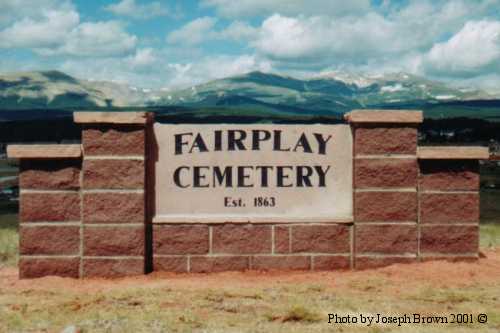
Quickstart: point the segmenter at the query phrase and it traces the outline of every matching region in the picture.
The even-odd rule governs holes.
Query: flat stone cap
[[[42,144],[40,145],[9,145],[7,148],[7,154],[9,158],[30,159],[42,159],[65,158],[80,158],[82,154],[81,144]]]
[[[468,159],[489,160],[489,149],[486,147],[467,147],[445,146],[440,147],[419,147],[417,151],[417,157],[420,159]]]
[[[367,109],[361,110],[353,110],[343,116],[348,122],[353,123],[423,123],[423,115],[422,111],[416,110],[389,110]]]
[[[149,122],[153,119],[153,114],[149,112],[95,112],[89,111],[87,112],[74,112],[74,122],[77,123],[92,124],[90,123],[111,124],[145,124]]]

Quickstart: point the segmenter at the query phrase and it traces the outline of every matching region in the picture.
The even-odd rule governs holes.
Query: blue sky
[[[496,92],[500,92],[500,0],[397,0],[237,0],[165,1],[133,0],[0,0],[0,72],[57,69],[80,78],[122,82],[141,87],[173,89],[254,70],[303,77],[322,75],[341,71],[374,75],[402,71],[445,81],[458,86],[473,86]]]

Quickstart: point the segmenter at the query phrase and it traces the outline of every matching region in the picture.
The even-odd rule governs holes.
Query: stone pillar
[[[80,276],[81,262],[81,244],[80,239],[81,227],[80,180],[81,158],[81,145],[9,145],[8,150],[9,158],[20,158],[20,169],[19,184],[20,188],[19,239],[19,272],[20,278],[32,278],[53,275],[76,278]]]
[[[417,126],[423,120],[421,111],[402,111],[354,110],[345,116],[352,126],[354,142],[354,177],[353,181],[354,195],[354,267],[358,269],[382,266],[398,262],[413,262],[417,260],[418,248],[417,180],[418,176],[417,153]]]
[[[477,259],[479,248],[479,166],[478,159],[489,159],[489,153],[487,148],[479,147],[419,147],[418,152],[420,170],[419,185],[419,214],[420,224],[419,233],[420,237],[419,246],[419,253],[422,260],[441,259],[455,260],[460,259]]]
[[[82,246],[82,277],[112,277],[142,274],[146,273],[146,230],[145,225],[147,220],[146,209],[146,133],[151,116],[144,112],[78,112],[74,114],[74,121],[83,125],[82,134],[83,161],[82,170],[82,219],[83,223]]]

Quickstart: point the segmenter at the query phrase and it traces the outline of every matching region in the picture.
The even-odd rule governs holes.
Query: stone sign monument
[[[285,269],[307,270],[358,269],[435,259],[468,260],[478,259],[479,185],[479,160],[490,158],[486,147],[417,147],[417,130],[423,114],[418,111],[356,110],[346,115],[346,124],[330,125],[245,125],[235,124],[213,125],[155,123],[151,114],[144,112],[78,112],[74,114],[75,122],[82,125],[81,145],[12,145],[8,147],[8,157],[20,159],[20,278],[31,278],[50,275],[74,277],[112,277],[143,274],[153,271],[190,272]]]

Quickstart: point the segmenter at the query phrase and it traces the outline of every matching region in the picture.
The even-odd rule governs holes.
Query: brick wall
[[[417,155],[417,127],[422,117],[414,117],[414,112],[403,112],[395,119],[392,114],[381,113],[377,118],[364,118],[365,111],[354,111],[348,118],[352,126],[354,138],[354,243],[354,267],[359,269],[382,266],[397,262],[413,262],[417,260],[418,252],[418,208],[417,185],[418,170]]]
[[[19,231],[19,270],[21,278],[30,278],[48,275],[55,275],[69,277],[79,277],[81,266],[81,245],[80,236],[82,227],[81,220],[80,189],[81,159],[80,145],[56,147],[59,149],[65,149],[72,152],[57,158],[47,158],[42,154],[33,159],[21,160],[19,181],[21,190],[20,194]]]
[[[288,225],[278,224],[193,224],[174,225],[166,224],[156,224],[153,228],[153,237],[154,269],[181,272],[204,272],[229,270],[264,269],[283,269],[320,270],[340,268],[349,268],[351,264],[351,232],[352,226],[348,224],[294,224]]]
[[[30,278],[51,275],[71,277],[114,277],[148,273],[152,270],[180,272],[211,272],[254,269],[258,270],[281,269],[311,270],[360,269],[432,259],[469,260],[478,258],[479,186],[478,160],[488,158],[487,149],[475,147],[417,147],[417,128],[423,117],[419,111],[386,111],[352,111],[346,116],[354,131],[353,164],[354,216],[351,222],[312,223],[151,223],[154,200],[153,168],[156,144],[150,137],[151,117],[145,113],[75,113],[75,122],[82,124],[82,145],[36,145],[8,146],[9,157],[20,158],[20,278]]]

